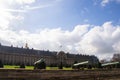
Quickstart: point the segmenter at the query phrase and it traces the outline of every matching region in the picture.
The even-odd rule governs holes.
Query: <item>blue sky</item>
[[[103,59],[107,59],[111,58],[114,53],[120,53],[120,15],[119,17],[120,11],[120,0],[0,0],[0,42],[1,44],[10,46],[11,45],[20,47],[24,47],[25,43],[28,43],[29,48],[32,48],[42,50],[58,51],[62,50],[66,52],[75,53],[73,54],[78,54],[96,55],[98,58]],[[59,47],[62,46],[62,48]]]
[[[24,21],[22,25],[21,23],[21,26],[25,26],[26,28],[30,27],[33,28],[29,30],[32,30],[38,28],[43,28],[47,27],[48,28],[52,28],[61,27],[63,29],[67,30],[71,30],[73,29],[75,25],[89,23],[87,24],[97,25],[101,25],[105,22],[107,21],[111,21],[115,24],[120,24],[120,15],[119,17],[120,11],[120,6],[119,2],[113,1],[112,1],[108,3],[104,6],[102,6],[100,0],[67,0],[61,0],[57,1],[53,0],[49,1],[50,0],[39,0],[35,2],[30,6],[30,7],[42,5],[50,5],[47,7],[31,10],[23,14],[25,16],[25,20]]]

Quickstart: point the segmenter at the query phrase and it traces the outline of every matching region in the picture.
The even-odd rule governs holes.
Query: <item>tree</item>
[[[102,64],[99,62],[98,64],[98,68],[102,68]]]
[[[4,66],[1,60],[0,61],[0,68],[4,68],[2,67]]]

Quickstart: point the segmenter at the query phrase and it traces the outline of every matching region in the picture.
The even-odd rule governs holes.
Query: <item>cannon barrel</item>
[[[41,59],[35,62],[34,63],[34,69],[45,69],[46,68],[46,64],[44,59],[42,57]]]
[[[33,63],[35,64],[33,65],[38,64],[45,61],[42,57],[41,59]]]

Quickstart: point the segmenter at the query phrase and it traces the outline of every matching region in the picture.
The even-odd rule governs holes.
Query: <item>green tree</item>
[[[102,66],[100,62],[98,64],[98,68],[102,68]]]

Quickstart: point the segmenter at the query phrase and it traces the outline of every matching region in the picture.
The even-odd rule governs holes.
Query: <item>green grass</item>
[[[46,70],[59,70],[58,67],[46,67]],[[71,66],[70,68],[63,67],[63,70],[72,70]]]
[[[70,68],[63,67],[63,70],[73,70],[72,67],[68,67]]]
[[[7,69],[12,69],[19,68],[19,66],[13,65],[4,65],[4,68]]]
[[[35,66],[25,66],[25,69],[32,69],[33,71],[34,67]]]
[[[4,68],[7,69],[19,69],[20,66],[14,65],[4,65]],[[34,69],[34,67],[32,66],[25,66],[25,69]]]
[[[46,67],[46,70],[58,70],[58,67]]]
[[[12,65],[4,65],[4,68],[7,69],[19,69],[20,66]],[[59,70],[58,67],[46,67],[46,70]],[[33,70],[34,68],[34,66],[25,66],[25,69],[29,69]],[[70,68],[63,67],[63,70],[72,70],[71,66]]]

